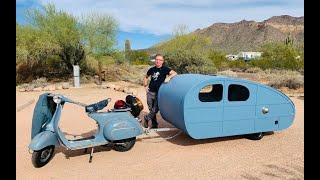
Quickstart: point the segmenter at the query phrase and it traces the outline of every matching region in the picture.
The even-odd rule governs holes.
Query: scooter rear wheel
[[[56,147],[52,146],[48,146],[38,151],[34,151],[32,155],[32,162],[34,166],[34,167],[39,168],[47,164],[51,159],[54,153],[54,148]]]
[[[113,142],[114,143],[115,143],[113,147],[114,150],[119,152],[123,152],[128,151],[133,147],[136,141],[136,137],[134,137],[132,138],[126,139]]]

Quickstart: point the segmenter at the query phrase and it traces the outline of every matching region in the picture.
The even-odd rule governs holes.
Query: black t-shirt
[[[171,70],[169,67],[163,66],[161,68],[157,68],[155,65],[154,67],[150,68],[147,73],[147,76],[151,76],[151,80],[149,86],[149,91],[154,92],[158,92],[159,89],[161,84],[162,84]]]

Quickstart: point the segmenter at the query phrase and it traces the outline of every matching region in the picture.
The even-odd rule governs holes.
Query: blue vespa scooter
[[[114,106],[115,108],[106,112],[97,112],[107,106],[111,99],[109,98],[100,102],[89,105],[74,101],[62,95],[47,93],[40,95],[34,110],[32,122],[31,142],[28,148],[33,151],[32,153],[32,162],[35,167],[41,167],[47,164],[51,160],[55,148],[61,146],[69,150],[74,150],[92,148],[89,162],[91,162],[94,147],[98,146],[111,144],[114,150],[122,152],[130,150],[134,145],[136,140],[136,136],[143,134],[143,130],[138,121],[137,118],[143,108],[141,101],[135,96],[127,95],[125,103],[122,99],[117,101],[124,102],[122,106]],[[95,135],[91,138],[86,138],[74,140],[66,139],[64,134],[61,131],[59,127],[59,122],[64,103],[73,103],[84,107],[89,117],[96,121],[98,125],[98,129]]]

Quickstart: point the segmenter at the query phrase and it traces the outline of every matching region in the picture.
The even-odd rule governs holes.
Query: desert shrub
[[[268,59],[264,58],[260,58],[259,60],[250,61],[249,64],[251,67],[257,67],[264,70],[272,68],[273,65],[272,64]]]
[[[132,64],[135,65],[147,65],[151,63],[147,60],[148,61],[144,60],[136,60],[132,61]]]
[[[212,61],[215,67],[219,70],[225,70],[229,67],[228,64],[229,62],[227,58],[226,58],[224,53],[219,51],[213,50],[211,51],[210,51],[208,56]]]
[[[145,65],[149,64],[149,56],[147,52],[141,51],[132,51],[128,52],[129,61],[133,64],[136,65]]]
[[[83,74],[93,75],[97,73],[98,73],[99,67],[99,61],[95,58],[91,56],[87,56],[83,66],[82,67],[80,66],[81,70],[80,68],[80,73]]]
[[[16,66],[16,84],[26,83],[30,82],[35,79],[42,77],[46,77],[50,75],[48,72],[49,72],[48,68],[47,67],[44,63],[33,63],[31,64],[27,62],[23,62],[25,63],[21,63]]]
[[[211,42],[210,38],[204,36],[192,34],[177,34],[174,36],[168,41],[158,44],[155,48],[157,52],[165,54],[172,52],[178,51],[179,50],[183,50],[192,51],[204,54],[208,52],[208,50],[209,46],[210,48]]]
[[[212,74],[216,73],[216,69],[213,64],[212,61],[202,54],[195,52],[184,50],[178,50],[165,54],[165,60],[168,66],[173,69],[178,73],[180,74],[189,73]]]
[[[304,59],[305,58],[301,57],[301,53],[296,47],[289,44],[277,43],[269,43],[262,46],[261,51],[263,52],[261,58],[257,60],[251,61],[249,64],[252,66],[260,67],[262,69],[267,69],[271,68],[276,69],[281,69],[298,70],[303,68],[304,64]]]
[[[100,61],[101,61],[103,65],[108,65],[115,64],[116,63],[115,59],[111,56],[107,55],[100,57]]]
[[[116,64],[122,64],[126,62],[125,53],[124,53],[120,51],[116,50],[115,51],[111,53],[111,56],[114,60]]]
[[[248,63],[243,60],[236,60],[234,61],[229,61],[228,63],[228,67],[231,69],[235,69],[233,70],[241,69],[239,70],[244,71],[249,67]]]

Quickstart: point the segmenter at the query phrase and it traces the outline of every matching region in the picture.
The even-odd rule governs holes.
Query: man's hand
[[[149,91],[148,84],[147,86],[148,78],[150,76],[145,76],[143,80],[143,85],[147,93]]]
[[[167,83],[176,75],[178,74],[174,71],[172,69],[169,73],[169,76],[167,77],[166,78],[164,82],[165,83]]]
[[[171,79],[171,77],[166,77],[166,80],[165,78],[164,83],[168,83]]]
[[[150,91],[149,90],[148,86],[144,86],[146,92]]]

